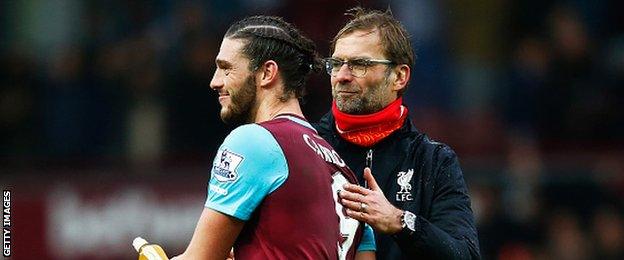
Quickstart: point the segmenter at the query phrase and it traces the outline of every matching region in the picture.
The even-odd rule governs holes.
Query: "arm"
[[[364,228],[362,238],[358,247],[356,251],[355,260],[373,260],[377,258],[375,253],[376,249],[376,245],[375,238],[373,230],[370,225],[364,223]]]
[[[470,205],[470,200],[465,182],[456,156],[454,154],[446,158],[438,173],[433,175],[435,184],[434,197],[429,220],[417,215],[415,223],[415,232],[408,232],[404,229],[395,235],[395,240],[404,252],[410,255],[419,255],[433,258],[454,259],[480,259],[478,240],[473,215]]]
[[[174,259],[210,259],[221,260],[226,259],[238,235],[244,226],[244,222],[235,218],[216,211],[209,208],[204,208],[195,230],[191,241],[184,253]]]
[[[211,174],[208,186],[208,193],[204,208],[191,241],[184,254],[177,259],[225,259],[244,225],[265,197],[284,183],[288,175],[287,165],[281,149],[268,131],[256,125],[247,125],[237,128],[228,135],[216,154],[211,170]],[[251,139],[246,137],[255,136]]]
[[[377,232],[394,235],[395,240],[406,256],[425,256],[433,258],[465,259],[480,258],[476,231],[467,190],[456,156],[454,154],[444,161],[438,173],[433,175],[436,189],[434,193],[434,200],[431,207],[431,215],[428,220],[420,216],[416,216],[415,231],[411,232],[406,228],[402,228],[401,219],[403,211],[393,206],[386,198],[373,177],[369,168],[365,169],[364,176],[372,190],[352,185],[345,185],[345,191],[340,192],[341,202],[348,208],[347,213],[350,217],[366,222],[372,226]],[[362,208],[362,203],[367,204],[366,208]]]
[[[376,259],[375,252],[376,251],[358,251],[355,256],[355,260],[374,260]]]

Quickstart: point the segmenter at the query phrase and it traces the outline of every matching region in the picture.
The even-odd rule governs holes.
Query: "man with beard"
[[[335,35],[331,48],[332,57],[325,59],[326,70],[331,77],[332,93],[334,101],[330,112],[322,118],[317,127],[319,132],[342,156],[361,182],[367,182],[369,189],[347,183],[339,194],[341,203],[346,207],[348,216],[367,223],[374,228],[377,247],[376,256],[381,259],[462,259],[479,258],[479,249],[470,200],[457,157],[447,145],[433,141],[413,126],[401,98],[407,87],[414,56],[406,31],[390,12],[368,11],[361,8],[353,8],[351,13],[354,17]]]
[[[222,106],[220,114],[224,123],[243,124],[231,132],[220,147],[214,160],[209,183],[207,200],[188,248],[177,259],[225,259],[232,246],[237,259],[353,259],[356,255],[362,259],[374,259],[374,240],[371,229],[359,221],[344,217],[342,205],[336,202],[337,189],[348,183],[357,183],[355,176],[333,149],[317,133],[302,115],[298,99],[302,96],[304,84],[308,75],[319,63],[314,44],[290,24],[277,17],[253,16],[234,23],[226,33],[216,59],[217,68],[209,86],[219,94],[219,102]]]

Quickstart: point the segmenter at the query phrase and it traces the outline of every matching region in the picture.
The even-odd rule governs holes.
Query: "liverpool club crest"
[[[412,186],[410,183],[413,175],[413,169],[409,169],[407,172],[403,171],[399,172],[397,176],[397,182],[401,189],[397,192],[396,197],[396,201],[412,201],[413,199],[411,192]]]

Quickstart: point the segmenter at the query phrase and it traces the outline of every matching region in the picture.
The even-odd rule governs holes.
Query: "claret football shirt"
[[[354,259],[355,250],[375,250],[373,231],[368,225],[346,216],[341,205],[336,202],[336,194],[345,182],[357,183],[355,176],[329,144],[323,140],[305,119],[290,114],[279,116],[272,120],[256,124],[249,124],[238,127],[227,136],[217,153],[212,166],[207,200],[204,206],[247,222],[234,246],[236,257],[240,259]]]

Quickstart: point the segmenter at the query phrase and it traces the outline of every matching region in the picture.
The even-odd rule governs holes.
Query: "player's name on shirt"
[[[345,167],[346,165],[344,161],[343,161],[335,150],[331,149],[319,144],[312,139],[309,135],[305,134],[303,134],[303,138],[306,144],[320,157],[326,161],[334,164],[340,167]]]

